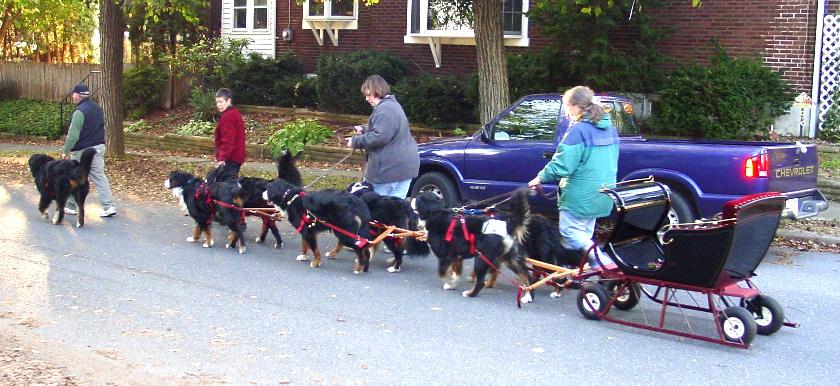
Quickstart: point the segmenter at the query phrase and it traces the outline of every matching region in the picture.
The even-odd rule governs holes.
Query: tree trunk
[[[475,24],[474,28],[475,34],[478,65],[480,118],[482,123],[487,122],[507,107],[510,103],[508,84],[507,63],[504,50],[502,15],[502,3],[497,0],[473,0],[473,10],[475,17]]]
[[[100,9],[99,29],[101,40],[100,52],[102,84],[100,101],[105,116],[106,147],[108,156],[123,157],[125,154],[124,135],[122,123],[124,115],[123,106],[123,96],[124,32],[126,28],[121,9],[121,2],[116,4],[114,0],[100,0]]]

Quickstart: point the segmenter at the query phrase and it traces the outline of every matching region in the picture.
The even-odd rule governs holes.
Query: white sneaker
[[[101,217],[109,217],[114,216],[117,212],[116,208],[114,206],[110,206],[106,208],[98,215]]]
[[[63,209],[65,215],[76,215],[78,214],[77,210],[65,207],[64,210]]]

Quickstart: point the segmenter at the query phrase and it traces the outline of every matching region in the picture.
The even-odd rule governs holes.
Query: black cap
[[[83,96],[90,96],[91,92],[88,86],[84,84],[79,84],[75,86],[74,86],[72,91],[79,94]]]

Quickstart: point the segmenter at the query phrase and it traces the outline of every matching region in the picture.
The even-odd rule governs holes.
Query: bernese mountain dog
[[[385,231],[387,226],[394,226],[398,228],[415,231],[419,230],[419,219],[407,200],[391,196],[383,196],[373,191],[373,186],[364,180],[350,184],[346,190],[361,199],[369,207],[373,224],[371,228],[370,239],[376,239]],[[411,237],[403,239],[389,236],[384,238],[383,242],[393,254],[394,260],[387,269],[390,273],[395,273],[401,270],[402,261],[405,254],[412,256],[426,256],[429,252],[428,244]],[[340,242],[332,251],[325,253],[329,257],[335,257],[342,248]],[[375,250],[371,250],[371,258],[373,255]]]
[[[354,250],[356,257],[354,272],[356,274],[369,271],[370,251],[368,247],[371,215],[365,203],[359,198],[347,192],[330,189],[321,191],[305,191],[299,186],[290,183],[283,179],[277,179],[268,184],[263,198],[271,202],[300,234],[302,238],[302,251],[296,260],[303,261],[308,260],[308,251],[312,251],[314,257],[309,266],[316,268],[321,265],[321,254],[317,244],[317,234],[328,230],[333,232],[341,244]],[[335,228],[328,227],[324,222],[328,223]]]
[[[191,242],[197,242],[203,233],[205,237],[203,247],[208,248],[214,245],[212,234],[212,221],[215,219],[228,227],[230,231],[226,248],[231,248],[238,245],[238,253],[244,253],[246,249],[244,242],[243,230],[240,224],[243,212],[236,207],[242,207],[241,188],[237,182],[216,182],[211,184],[185,171],[173,171],[164,182],[164,187],[170,190],[190,216],[196,224],[192,235],[185,240]],[[228,204],[233,207],[219,205],[214,201],[220,201]]]
[[[421,193],[412,200],[412,206],[425,223],[430,247],[439,260],[438,273],[444,283],[443,289],[456,289],[459,282],[463,267],[463,260],[474,258],[474,266],[475,282],[473,288],[462,293],[466,297],[475,297],[485,285],[485,276],[492,267],[477,255],[481,254],[498,269],[504,263],[517,275],[523,284],[529,283],[530,279],[524,261],[521,244],[525,234],[525,220],[528,215],[527,190],[519,190],[512,195],[510,199],[498,205],[506,208],[507,218],[503,220],[483,214],[468,214],[461,211],[444,208],[439,197],[429,192]],[[520,300],[525,303],[531,302],[531,293],[526,293]]]
[[[207,183],[224,182],[231,182],[238,181],[241,188],[242,208],[275,208],[263,198],[263,194],[271,180],[252,177],[239,177],[232,175],[223,167],[219,167],[209,173],[205,179]],[[277,162],[277,171],[279,177],[297,186],[302,186],[302,181],[300,173],[295,164],[295,160],[289,151],[283,151]],[[262,222],[262,226],[259,235],[255,240],[256,243],[263,243],[266,239],[269,230],[275,239],[274,248],[281,248],[283,245],[283,240],[274,220],[268,217],[260,216]],[[242,225],[243,231],[246,225],[243,221]],[[246,213],[246,217],[253,214]]]
[[[56,201],[56,211],[52,219],[53,225],[62,223],[64,216],[64,208],[71,194],[76,201],[78,210],[76,227],[80,228],[84,226],[85,214],[85,201],[90,189],[88,177],[96,150],[92,148],[86,148],[82,153],[80,161],[72,160],[57,160],[45,154],[33,154],[28,161],[31,174],[34,178],[35,184],[40,195],[38,210],[44,218],[48,218],[48,209],[52,201]]]

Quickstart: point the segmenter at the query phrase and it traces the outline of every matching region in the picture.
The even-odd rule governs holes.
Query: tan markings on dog
[[[201,233],[201,229],[199,225],[197,223],[194,228],[193,235],[192,237],[193,241],[198,241],[200,238]]]
[[[205,231],[205,243],[211,246],[212,246],[213,242],[212,232],[212,228],[208,225]]]
[[[320,266],[321,262],[321,257],[320,250],[313,246],[309,246],[312,250],[314,256],[313,260],[310,265],[313,268],[317,268]]]
[[[336,259],[341,250],[342,250],[343,246],[338,240],[334,248],[330,251],[326,253],[326,256],[331,259]]]
[[[72,190],[76,190],[77,189],[79,184],[78,181],[74,180],[75,179],[70,179],[70,183],[69,181]]]
[[[234,232],[230,230],[227,239],[228,239],[227,246],[227,247],[231,248],[235,246],[234,243],[234,241],[236,236]]]
[[[490,277],[485,283],[485,287],[488,288],[492,288],[494,287],[497,280],[499,274],[499,270],[493,270],[491,269],[490,273]]]
[[[243,204],[243,202],[241,198],[235,198],[233,201],[235,205],[240,206],[240,208]]]
[[[453,262],[452,266],[453,274],[457,276],[461,276],[463,269],[463,260],[459,258]]]

